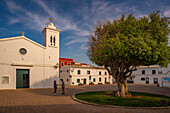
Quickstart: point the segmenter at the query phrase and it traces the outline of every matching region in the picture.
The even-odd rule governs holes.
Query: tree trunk
[[[128,91],[128,87],[126,81],[127,80],[123,80],[121,81],[117,81],[117,85],[118,89],[115,93],[114,91],[114,96],[126,98],[124,97],[130,97],[131,95]]]

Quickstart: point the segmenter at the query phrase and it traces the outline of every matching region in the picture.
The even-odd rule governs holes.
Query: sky
[[[92,64],[87,55],[86,56],[87,51],[87,47],[86,47],[89,36],[89,34],[93,29],[95,24],[100,21],[103,22],[107,20],[113,21],[115,19],[119,19],[124,12],[127,15],[131,13],[136,17],[147,16],[154,11],[160,10],[165,16],[170,17],[170,0],[0,0],[0,38],[6,38],[10,37],[21,36],[23,31],[25,32],[25,36],[30,39],[42,45],[43,41],[42,29],[50,23],[49,18],[52,17],[54,21],[53,22],[57,29],[61,30],[60,35],[60,57],[65,58],[71,58],[75,61],[85,63]]]

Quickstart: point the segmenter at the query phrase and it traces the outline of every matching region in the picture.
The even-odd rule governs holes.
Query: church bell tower
[[[48,25],[44,28],[42,32],[43,34],[43,46],[46,47],[45,54],[45,61],[47,65],[54,65],[59,64],[59,38],[60,30],[56,29],[56,28],[52,22],[54,20],[51,18],[49,19],[50,21],[49,25]]]
[[[43,34],[43,46],[48,47],[46,48],[51,47],[58,47],[59,49],[59,36],[60,30],[56,29],[56,28],[52,22],[54,20],[51,18],[49,18],[50,22],[50,24],[44,28],[42,32]]]

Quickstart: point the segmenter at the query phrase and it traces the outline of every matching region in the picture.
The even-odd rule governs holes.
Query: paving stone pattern
[[[58,89],[57,94],[56,96],[53,96],[53,89],[27,89],[7,90],[0,90],[0,113],[170,113],[170,109],[144,109],[146,108],[140,109],[118,108],[114,108],[102,107],[90,105],[82,104],[71,99],[72,95],[80,92],[89,91],[93,91],[112,90],[116,90],[116,85],[95,85],[93,86],[66,86],[66,94],[64,95],[61,94],[61,88]],[[153,93],[166,95],[170,97],[170,89],[168,88],[161,88],[157,87],[154,85],[141,85],[135,84],[137,85],[130,84],[129,86],[129,90],[132,91],[137,91]]]

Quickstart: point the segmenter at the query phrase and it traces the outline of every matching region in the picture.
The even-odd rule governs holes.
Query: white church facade
[[[50,18],[50,24],[44,28],[42,32],[43,34],[43,45],[41,45],[31,40],[24,36],[24,34],[21,36],[0,39],[0,89],[9,89],[28,88],[52,88],[53,86],[53,81],[56,80],[59,84],[59,70],[58,66],[59,62],[59,38],[60,30],[56,29],[52,22],[52,18]]]

